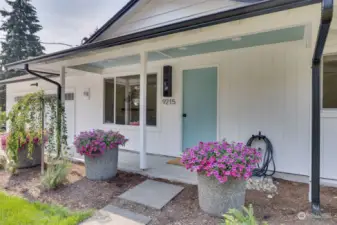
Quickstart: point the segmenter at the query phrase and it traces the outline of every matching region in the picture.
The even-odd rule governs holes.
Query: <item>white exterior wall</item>
[[[183,58],[149,64],[149,73],[158,72],[158,87],[161,87],[161,70],[163,65],[172,65],[174,69],[173,76],[173,96],[178,104],[167,106],[161,103],[162,90],[158,88],[158,110],[157,127],[147,127],[147,152],[173,156],[179,156],[181,152],[182,134],[182,70],[186,69],[213,66],[219,66],[219,103],[218,107],[219,119],[219,139],[225,138],[231,141],[247,141],[251,135],[261,131],[271,139],[275,149],[275,158],[278,171],[282,172],[308,175],[310,151],[310,61],[311,48],[306,48],[304,41],[287,43],[257,47]],[[66,81],[67,88],[75,89],[75,133],[95,128],[119,130],[131,140],[125,148],[137,151],[139,144],[139,127],[119,125],[103,124],[103,78],[118,75],[130,75],[137,74],[138,66],[114,69],[110,74],[102,76],[94,74],[68,77]],[[35,90],[28,83],[8,85],[8,106],[10,107],[16,92]],[[90,100],[86,100],[82,93],[86,88],[90,88]],[[51,85],[47,85],[43,82],[39,82],[40,86],[50,89]]]
[[[321,141],[322,145],[321,150],[322,155],[321,162],[321,176],[329,180],[328,182],[331,183],[331,179],[335,179],[335,185],[337,185],[337,175],[336,171],[337,153],[336,141],[337,133],[337,109],[323,109],[321,115]],[[331,24],[327,41],[324,51],[324,55],[331,57],[336,57],[337,53],[337,17],[335,13]],[[334,6],[334,12],[337,12],[337,6],[335,1]],[[323,74],[322,77],[323,80]]]
[[[337,175],[336,171],[337,167],[336,165],[337,155],[336,143],[337,129],[337,110],[327,110],[326,112],[322,112],[322,117],[321,126],[322,130],[321,141],[322,145],[321,152],[322,153],[321,164],[322,171],[321,172],[322,177],[326,178],[327,179],[332,179],[337,180]]]

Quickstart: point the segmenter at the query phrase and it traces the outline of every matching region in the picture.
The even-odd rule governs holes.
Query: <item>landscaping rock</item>
[[[5,169],[7,164],[7,157],[4,155],[0,154],[0,169]]]
[[[255,190],[272,194],[277,194],[277,186],[274,184],[273,179],[272,177],[258,178],[260,177],[251,177],[247,182],[247,189],[250,190]]]

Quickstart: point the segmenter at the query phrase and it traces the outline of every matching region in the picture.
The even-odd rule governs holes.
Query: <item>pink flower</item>
[[[81,132],[79,135],[75,136],[74,144],[79,154],[88,156],[93,157],[103,154],[105,151],[114,149],[118,147],[119,145],[123,145],[124,146],[128,140],[124,136],[117,132],[110,131],[96,130],[93,130],[89,131]]]
[[[252,176],[253,169],[256,168],[256,164],[260,162],[261,158],[261,153],[255,149],[244,145],[243,143],[229,143],[225,141],[218,142],[200,142],[198,145],[188,149],[183,153],[181,162],[185,165],[186,169],[200,173],[203,173],[207,176],[213,176],[221,183],[227,182],[229,176],[237,179],[247,179]]]

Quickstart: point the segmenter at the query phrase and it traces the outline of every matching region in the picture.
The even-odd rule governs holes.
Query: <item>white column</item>
[[[61,93],[61,103],[64,108],[65,106],[65,85],[66,85],[65,83],[66,69],[64,66],[62,66],[60,72],[60,77]],[[65,146],[60,143],[58,143],[58,145],[62,152],[64,150]],[[61,137],[63,134],[63,129],[61,124],[57,126],[61,126]],[[62,117],[61,116],[61,115],[58,111],[58,116]],[[62,119],[63,118],[60,118],[60,122]]]
[[[60,73],[60,77],[61,91],[61,101],[64,106],[65,100],[65,83],[66,69],[65,67],[61,67]]]
[[[147,52],[142,52],[140,55],[141,59],[141,63],[140,82],[140,103],[139,110],[140,122],[139,126],[140,130],[140,149],[139,147],[140,155],[140,169],[147,169],[146,145],[146,96],[147,76],[147,66],[148,56]]]
[[[128,98],[129,96],[129,81],[130,80],[126,79],[125,86],[125,95],[126,99],[125,104],[125,124],[128,125],[130,124],[130,116],[129,118],[130,112],[129,106],[130,104],[130,99]]]

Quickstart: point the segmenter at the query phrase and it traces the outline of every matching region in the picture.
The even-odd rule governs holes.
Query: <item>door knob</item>
[[[187,117],[187,114],[185,113],[184,112],[183,117]]]

